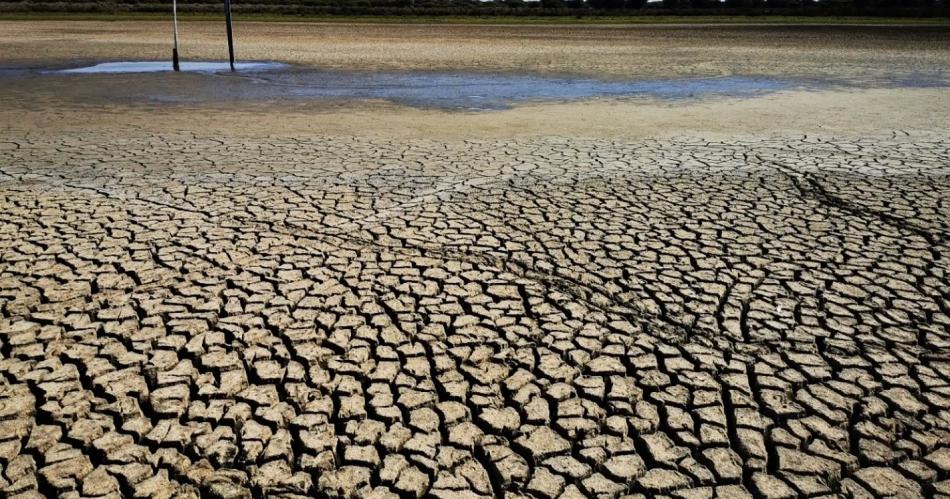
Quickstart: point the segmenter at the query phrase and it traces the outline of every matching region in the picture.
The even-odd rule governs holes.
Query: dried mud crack
[[[631,142],[558,138],[451,142],[342,138],[215,139],[185,134],[50,136],[8,131],[0,149],[0,492],[4,497],[706,497],[934,496],[950,494],[950,171],[949,131],[860,139],[806,137],[709,141],[691,138]]]

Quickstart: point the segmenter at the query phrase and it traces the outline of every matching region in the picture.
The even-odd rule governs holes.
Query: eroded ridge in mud
[[[21,137],[0,142],[0,491],[7,497],[143,497],[340,496],[391,497],[562,496],[789,497],[831,494],[925,496],[950,493],[950,243],[950,150],[944,137],[894,135],[865,141],[808,138],[719,142],[689,139],[627,143],[560,139],[451,143],[346,139],[215,140],[190,135]]]

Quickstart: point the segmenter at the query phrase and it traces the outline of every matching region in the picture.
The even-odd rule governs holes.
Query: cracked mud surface
[[[465,141],[291,137],[221,139],[199,134],[6,134],[0,146],[0,488],[4,496],[286,497],[580,497],[584,496],[783,497],[835,495],[921,497],[950,494],[950,129],[859,139],[830,137],[630,140],[534,139]]]

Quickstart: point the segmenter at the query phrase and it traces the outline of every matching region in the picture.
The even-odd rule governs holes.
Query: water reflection
[[[225,62],[182,62],[183,73],[173,73],[169,61],[114,61],[69,68],[0,68],[0,83],[20,81],[20,87],[32,93],[47,90],[60,98],[68,97],[81,102],[219,103],[237,101],[309,101],[330,102],[356,100],[382,100],[415,107],[454,110],[488,110],[509,108],[520,103],[535,102],[571,101],[594,98],[650,98],[671,100],[716,97],[752,97],[787,89],[807,89],[889,87],[924,87],[947,86],[949,81],[943,74],[894,76],[886,81],[847,81],[827,79],[736,75],[732,76],[618,80],[516,73],[413,71],[350,71],[317,69],[264,61],[240,62],[233,73]]]

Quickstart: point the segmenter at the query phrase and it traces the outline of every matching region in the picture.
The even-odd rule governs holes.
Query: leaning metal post
[[[180,71],[178,48],[178,35],[177,12],[177,0],[173,0],[173,25],[174,29],[173,42],[173,50],[172,54],[173,70],[177,72]]]
[[[226,22],[230,67],[231,71],[235,70],[233,39],[232,25],[231,8],[231,4],[230,0],[225,0],[225,10]]]

